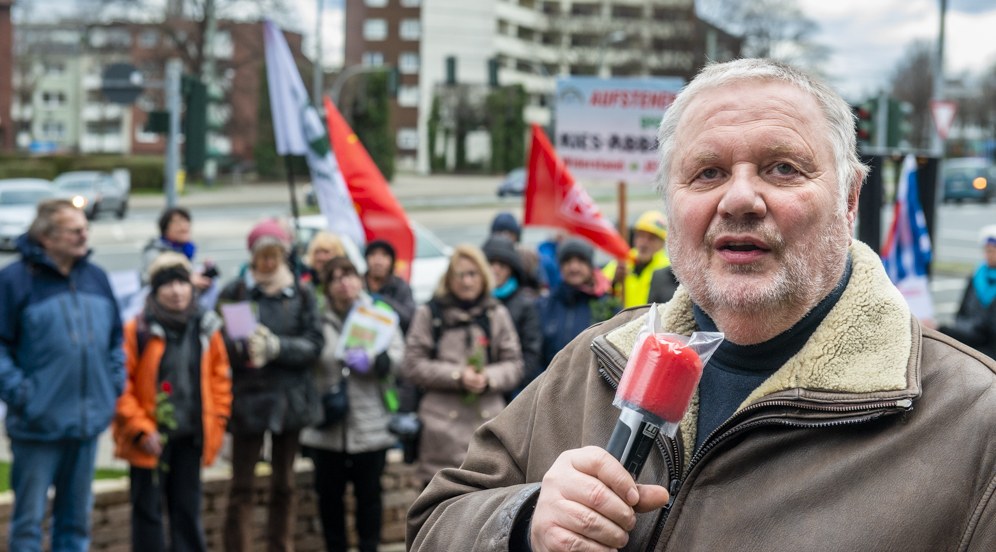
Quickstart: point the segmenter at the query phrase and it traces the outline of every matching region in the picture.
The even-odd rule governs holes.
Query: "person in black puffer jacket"
[[[536,305],[537,296],[533,289],[522,285],[526,278],[521,260],[512,241],[502,236],[492,235],[483,246],[483,251],[489,262],[495,279],[495,289],[491,291],[493,296],[501,301],[510,314],[519,337],[523,360],[523,379],[517,387],[505,395],[508,403],[541,373],[542,333],[540,329],[539,315]]]
[[[226,285],[219,297],[219,305],[248,301],[258,323],[249,339],[232,340],[226,333],[226,344],[233,371],[233,406],[228,430],[232,435],[232,477],[224,530],[224,550],[235,551],[252,549],[253,482],[255,465],[260,458],[265,433],[270,432],[272,469],[267,540],[267,550],[292,550],[293,541],[294,495],[293,463],[299,447],[298,437],[302,429],[322,420],[319,397],[313,381],[313,370],[324,344],[322,326],[315,299],[309,288],[296,283],[287,261],[291,237],[279,222],[271,219],[257,224],[247,238],[252,257],[248,272]]]
[[[983,227],[980,237],[984,252],[985,260],[969,278],[965,291],[954,321],[951,325],[940,326],[940,331],[955,338],[989,356],[996,359],[996,225]]]

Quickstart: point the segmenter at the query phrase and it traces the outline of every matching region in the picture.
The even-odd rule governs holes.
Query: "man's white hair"
[[[768,59],[741,59],[728,62],[709,64],[682,90],[664,115],[658,131],[659,153],[659,167],[657,175],[657,188],[670,215],[670,208],[666,192],[670,177],[678,126],[686,110],[703,92],[735,83],[749,81],[772,82],[786,82],[813,96],[824,115],[829,131],[828,137],[833,152],[837,179],[840,190],[840,207],[842,211],[846,206],[848,193],[860,187],[868,171],[868,167],[861,163],[856,152],[855,117],[848,103],[834,90],[818,79],[794,67]]]

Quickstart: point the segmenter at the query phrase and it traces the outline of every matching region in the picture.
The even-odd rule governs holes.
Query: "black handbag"
[[[392,415],[388,425],[389,432],[396,436],[402,446],[404,457],[405,464],[413,464],[418,458],[418,449],[419,439],[422,428],[422,423],[415,412],[399,412]]]
[[[322,409],[324,414],[322,423],[317,427],[325,428],[335,424],[341,421],[345,418],[349,408],[348,385],[348,371],[344,370],[343,376],[341,380],[326,391],[321,398]]]

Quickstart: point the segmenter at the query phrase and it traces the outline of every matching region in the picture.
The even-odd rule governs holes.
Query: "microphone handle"
[[[623,407],[620,417],[607,444],[606,449],[615,458],[620,461],[636,481],[649,455],[660,429],[655,423],[645,420],[643,415],[637,411],[627,407]]]

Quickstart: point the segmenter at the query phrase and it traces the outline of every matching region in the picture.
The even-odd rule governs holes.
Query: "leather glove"
[[[346,351],[345,354],[344,364],[352,370],[358,373],[363,374],[367,373],[370,369],[370,359],[365,350],[358,348],[354,348]]]
[[[279,355],[280,347],[280,343],[279,338],[275,335],[264,325],[257,325],[255,330],[248,340],[248,350],[250,362],[253,367],[261,368],[274,359]]]

